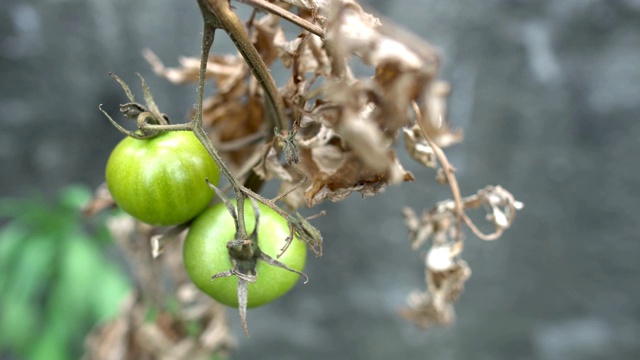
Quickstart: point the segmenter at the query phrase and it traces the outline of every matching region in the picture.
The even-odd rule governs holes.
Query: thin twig
[[[303,29],[308,31],[324,40],[325,38],[324,32],[321,27],[310,22],[278,6],[266,1],[262,0],[238,0],[238,1],[260,9],[278,16],[298,26]]]
[[[456,226],[456,241],[461,244],[463,240],[462,225],[465,216],[464,211],[464,205],[457,180],[454,174],[455,168],[450,163],[441,148],[436,145],[435,142],[430,139],[423,126],[423,119],[421,111],[414,100],[412,103],[412,108],[416,116],[417,123],[425,140],[429,143],[440,163],[448,183],[452,192],[455,204]]]
[[[465,214],[463,214],[463,220],[475,235],[480,239],[488,241],[495,240],[501,237],[504,232],[504,228],[499,228],[494,232],[490,234],[485,234],[480,230],[477,227],[469,217]]]

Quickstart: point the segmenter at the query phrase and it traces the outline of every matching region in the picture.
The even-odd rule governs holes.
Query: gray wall
[[[640,2],[636,0],[604,1],[590,0],[384,1],[372,1],[370,6],[433,42],[444,54],[443,77],[453,83],[451,121],[465,130],[466,140],[448,153],[459,170],[459,181],[468,194],[487,184],[502,184],[527,204],[514,225],[500,241],[485,243],[469,234],[464,255],[474,272],[457,307],[458,322],[450,328],[434,328],[424,334],[398,319],[395,312],[411,289],[423,285],[420,254],[410,252],[399,210],[405,205],[420,209],[448,196],[447,189],[432,185],[433,173],[405,160],[419,181],[365,200],[354,196],[339,205],[326,204],[329,215],[316,222],[326,238],[325,256],[310,260],[308,271],[312,281],[276,303],[250,312],[251,339],[242,338],[235,311],[229,311],[241,344],[235,358],[290,359],[605,359],[640,359],[639,253],[637,215],[640,211],[640,172],[637,168],[640,133]],[[22,195],[35,188],[51,193],[72,181],[98,185],[108,153],[120,137],[96,109],[100,102],[112,113],[123,98],[118,86],[106,75],[111,70],[133,83],[136,70],[146,77],[162,109],[175,119],[181,119],[195,100],[195,86],[175,87],[154,77],[139,52],[142,47],[152,48],[167,64],[175,64],[179,55],[197,55],[200,21],[195,2],[68,0],[31,1],[3,0],[0,6],[0,195]],[[229,51],[230,43],[222,40],[217,51]]]

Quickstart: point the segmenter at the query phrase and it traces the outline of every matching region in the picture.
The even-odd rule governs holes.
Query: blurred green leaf
[[[55,276],[55,271],[54,264],[56,253],[56,243],[50,238],[40,236],[38,234],[32,238],[25,239],[19,255],[11,259],[12,267],[9,271],[13,272],[12,281],[9,285],[6,291],[13,293],[22,301],[39,297],[39,290],[43,290],[47,286],[47,281],[51,281]]]
[[[105,262],[104,267],[105,271],[100,272],[96,281],[99,285],[94,289],[93,308],[93,312],[92,316],[99,321],[103,321],[116,315],[119,309],[113,304],[119,304],[123,297],[123,294],[127,294],[130,289],[130,284],[127,278],[123,276],[120,272],[116,271],[114,264]]]
[[[9,280],[12,276],[12,271],[14,267],[12,264],[12,259],[16,259],[16,255],[21,251],[20,248],[25,244],[21,240],[26,236],[26,232],[24,228],[15,224],[10,224],[0,231],[0,274],[4,274],[4,276],[0,276],[0,293],[6,293],[6,288],[9,284]]]
[[[24,199],[0,199],[0,216],[9,218],[10,222],[0,229],[0,309],[0,353],[10,353],[20,358],[37,359],[65,359],[78,357],[85,333],[99,321],[105,320],[117,313],[121,301],[130,288],[128,279],[121,269],[108,261],[104,254],[104,246],[110,244],[109,234],[104,224],[104,218],[84,219],[79,211],[91,197],[91,191],[85,187],[74,185],[62,190],[56,203],[50,204],[39,193]]]
[[[0,333],[4,335],[0,337],[0,348],[7,347],[13,349],[26,349],[33,336],[37,323],[37,315],[32,311],[33,306],[29,304],[20,301],[8,295],[3,294],[2,313],[0,317]]]
[[[76,185],[72,185],[63,189],[59,197],[60,203],[63,207],[73,211],[79,211],[88,203],[92,196],[92,192],[84,186]]]
[[[34,360],[63,360],[72,358],[67,346],[68,339],[67,336],[67,329],[64,325],[63,319],[52,319],[47,327],[45,327],[40,335],[33,345],[28,351],[28,358]]]

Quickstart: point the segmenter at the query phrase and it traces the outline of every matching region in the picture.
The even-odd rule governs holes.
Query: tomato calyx
[[[138,131],[130,131],[124,128],[116,122],[102,108],[100,104],[99,109],[118,130],[128,136],[139,140],[152,138],[162,133],[162,130],[153,129],[153,125],[169,125],[170,121],[167,115],[160,112],[143,77],[137,73],[141,80],[146,106],[136,102],[130,89],[126,83],[115,74],[109,74],[120,84],[130,102],[120,105],[119,109],[123,116],[127,118],[136,120]]]
[[[238,278],[237,295],[239,312],[244,333],[247,337],[249,336],[246,318],[248,301],[248,283],[255,283],[258,275],[257,270],[258,261],[263,261],[272,266],[278,267],[297,274],[304,279],[304,285],[309,281],[308,276],[303,272],[291,268],[285,264],[273,258],[260,250],[259,245],[258,232],[260,221],[260,210],[256,202],[253,198],[249,198],[253,208],[253,212],[255,219],[255,225],[253,231],[243,240],[237,214],[237,209],[221,190],[209,182],[209,185],[223,201],[227,209],[233,218],[236,231],[234,238],[226,244],[231,262],[233,267],[228,270],[215,274],[211,277],[211,281],[223,277],[235,276]]]
[[[306,218],[296,211],[287,218],[289,226],[290,234],[284,247],[279,251],[281,251],[278,257],[282,256],[289,246],[295,235],[306,244],[311,251],[317,256],[322,256],[323,247],[322,249],[323,239],[319,230],[311,224],[308,220],[316,217],[325,215],[324,211],[310,217]]]

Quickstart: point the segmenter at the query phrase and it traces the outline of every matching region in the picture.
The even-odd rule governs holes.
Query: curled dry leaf
[[[462,141],[463,137],[461,130],[457,130],[453,131],[448,124],[447,120],[447,99],[451,91],[449,83],[441,81],[435,81],[425,90],[424,100],[421,111],[424,115],[421,119],[417,119],[422,123],[420,125],[430,139],[440,148],[445,148]]]
[[[261,18],[253,21],[254,30],[251,35],[251,39],[253,44],[267,66],[269,66],[282,54],[282,50],[278,48],[277,44],[281,44],[285,38],[281,27],[277,26],[280,19],[278,16],[271,14],[266,14]]]
[[[477,193],[480,202],[481,202],[487,211],[487,219],[494,223],[496,230],[504,230],[511,226],[515,218],[517,210],[521,210],[524,206],[523,204],[515,199],[512,194],[500,186],[488,186]]]
[[[262,96],[251,96],[245,100],[239,98],[233,99],[226,99],[214,95],[214,98],[207,101],[203,110],[203,120],[211,127],[210,137],[230,163],[232,170],[242,167],[246,159],[250,157],[256,151],[258,143],[262,138],[260,131],[263,127],[264,111]],[[239,145],[232,147],[234,143]]]
[[[373,196],[382,190],[393,179],[400,179],[403,181],[413,181],[414,179],[412,174],[404,170],[398,160],[393,158],[393,164],[391,169],[385,173],[378,173],[367,168],[361,163],[359,158],[351,152],[344,155],[340,164],[332,173],[319,172],[314,176],[310,188],[305,192],[305,196],[310,207],[326,199],[336,202],[342,200],[347,196],[354,192],[359,192],[364,196]],[[395,153],[390,155],[395,158]]]
[[[338,202],[355,191],[367,196],[378,194],[385,186],[415,179],[402,166],[393,149],[401,128],[409,125],[408,106],[431,88],[437,68],[437,56],[428,45],[421,45],[422,51],[416,51],[396,35],[403,32],[389,31],[389,25],[383,27],[379,19],[367,13],[354,1],[344,0],[328,2],[300,1],[278,4],[286,10],[292,5],[311,10],[318,9],[326,18],[325,42],[317,36],[306,33],[288,40],[276,15],[268,14],[256,17],[249,26],[250,37],[267,66],[278,60],[292,69],[292,76],[281,91],[293,116],[292,125],[315,123],[296,137],[300,150],[300,167],[309,179],[300,189],[287,197],[291,205],[298,205],[303,197],[309,207],[327,199]],[[211,128],[210,136],[233,170],[237,171],[251,155],[260,151],[256,144],[264,138],[264,114],[262,94],[246,81],[252,79],[242,59],[237,56],[209,57],[207,75],[216,81],[218,92],[204,103],[203,121]],[[302,178],[296,169],[278,164],[279,153],[271,153],[256,169],[264,180],[275,178],[282,180],[281,191],[287,191]],[[182,68],[168,69],[149,51],[146,56],[156,72],[174,82],[195,81],[198,68],[196,59],[181,59]],[[356,55],[367,65],[375,67],[375,77],[355,79],[345,59]],[[314,22],[317,18],[308,10],[300,15]],[[320,76],[324,80],[314,89],[313,82]]]
[[[334,201],[340,201],[353,192],[359,192],[364,196],[373,196],[383,189],[388,183],[403,181],[414,181],[412,174],[404,170],[392,150],[384,154],[386,162],[392,163],[390,167],[381,173],[367,166],[355,152],[344,148],[339,139],[335,137],[324,141],[307,141],[318,145],[310,148],[300,146],[301,167],[309,177],[309,186],[304,191],[308,206],[312,206],[326,199]],[[326,133],[319,132],[319,134],[326,135]]]
[[[383,172],[389,169],[394,159],[389,159],[388,152],[390,141],[386,139],[375,123],[369,120],[369,118],[373,110],[373,106],[369,105],[358,113],[351,113],[346,109],[337,128],[337,132],[350,147],[353,151],[362,161],[365,166],[376,172]]]
[[[425,264],[428,269],[435,272],[443,272],[452,269],[456,264],[456,260],[459,254],[462,250],[460,246],[452,246],[449,244],[444,244],[440,245],[436,245],[432,246],[427,255]]]
[[[287,42],[284,33],[281,28],[274,38],[274,45],[277,51],[278,56],[286,68],[290,68],[295,64],[297,65],[296,72],[300,74],[326,72],[328,61],[327,56],[323,49],[324,45],[321,39],[315,36],[300,36]],[[295,80],[293,77],[289,80]]]
[[[416,125],[410,128],[404,127],[403,129],[405,148],[410,156],[415,160],[427,167],[436,168],[437,164],[434,150],[424,138],[421,133],[420,128]]]
[[[155,53],[148,49],[143,49],[143,55],[150,64],[155,73],[175,84],[179,84],[194,83],[198,81],[200,62],[199,58],[193,57],[180,57],[178,60],[181,66],[174,68],[165,66]],[[244,62],[236,56],[227,55],[225,56],[213,56],[208,59],[206,77],[207,79],[214,78],[220,91],[227,91],[230,83],[235,83],[238,78],[244,75],[246,71]]]
[[[427,292],[421,292],[415,291],[410,293],[407,300],[408,306],[399,310],[399,314],[408,321],[413,323],[421,329],[426,329],[433,325],[449,325],[455,320],[455,313],[451,304],[442,302],[438,302]]]
[[[285,198],[285,202],[295,208],[300,205],[300,199],[304,198],[308,206],[312,206],[326,199],[336,202],[342,200],[353,192],[359,192],[364,196],[373,196],[382,190],[387,184],[414,180],[413,175],[402,167],[393,150],[386,150],[379,155],[382,163],[390,163],[390,166],[380,171],[363,162],[361,157],[347,147],[342,138],[333,130],[323,125],[315,126],[315,135],[308,138],[298,137],[300,164],[300,169],[308,176],[308,180],[297,190]],[[281,193],[289,190],[303,178],[295,167],[282,165],[275,156],[267,156],[256,170],[263,179],[279,178],[283,183]],[[269,150],[272,155],[276,152]]]
[[[419,217],[409,208],[403,209],[406,224],[409,230],[409,236],[413,250],[430,241],[430,247],[425,259],[426,293],[415,292],[408,299],[408,307],[401,310],[401,315],[424,329],[432,324],[449,324],[454,318],[454,309],[453,304],[459,297],[464,287],[464,282],[470,277],[471,272],[468,266],[460,257],[462,250],[461,234],[456,211],[456,203],[452,200],[447,200],[439,203],[431,209],[425,212]],[[499,186],[489,186],[474,195],[462,199],[463,209],[476,208],[482,206],[486,209],[489,221],[493,222],[496,227],[496,234],[489,235],[479,234],[481,238],[489,240],[498,237],[514,220],[516,210],[521,209],[523,205],[514,199],[510,193]],[[474,232],[480,232],[469,220],[468,224]]]
[[[426,272],[427,292],[412,292],[408,298],[408,306],[400,310],[400,314],[406,319],[414,323],[421,328],[426,328],[432,325],[450,325],[455,319],[455,312],[453,304],[458,299],[464,288],[464,284],[471,274],[469,267],[463,260],[458,260],[444,271],[436,271],[429,269]]]

